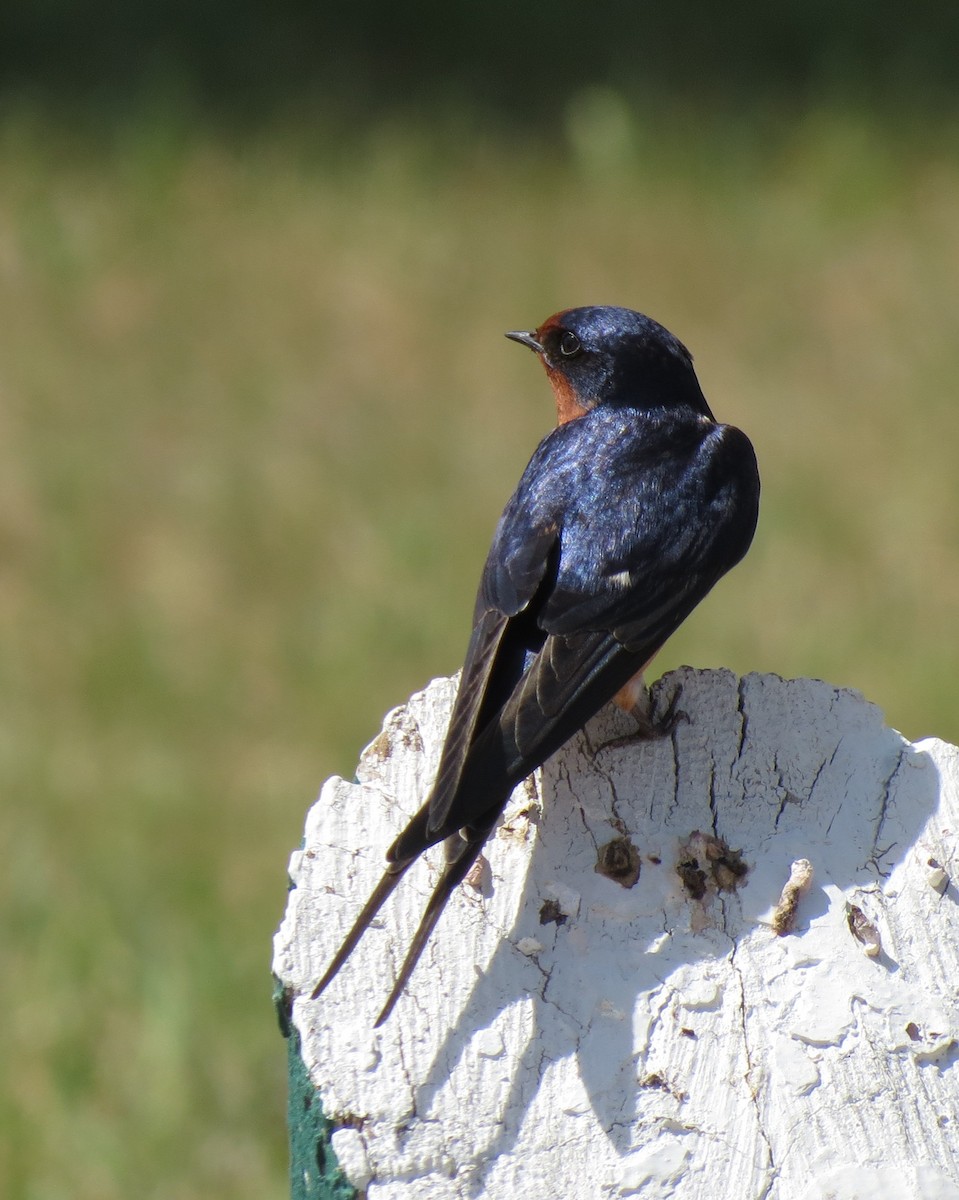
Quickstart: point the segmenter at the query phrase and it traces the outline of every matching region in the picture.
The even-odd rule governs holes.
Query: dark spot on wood
[[[388,758],[392,752],[391,736],[389,731],[384,729],[376,737],[370,745],[368,750],[368,754],[373,757],[382,761]]]
[[[677,872],[689,896],[693,899],[698,901],[704,897],[706,890],[706,874],[699,866],[698,860],[694,858],[681,861],[677,866]]]
[[[921,1034],[918,1026],[913,1022],[907,1023],[907,1025],[905,1030],[910,1039],[914,1042],[920,1040]]]
[[[713,875],[719,889],[728,891],[735,890],[739,883],[748,873],[749,867],[742,857],[741,850],[726,850],[716,861],[713,868]]]
[[[734,891],[748,873],[749,868],[740,851],[731,849],[725,841],[713,835],[694,831],[680,847],[680,860],[676,868],[689,895],[696,900],[702,899],[709,881],[720,891]]]
[[[641,866],[640,852],[628,837],[618,837],[599,848],[595,871],[627,888],[633,887],[639,879]]]
[[[349,1111],[333,1114],[330,1120],[335,1129],[352,1129],[361,1130],[364,1126],[367,1118]]]
[[[855,939],[862,944],[867,954],[872,957],[877,957],[881,950],[881,939],[877,928],[857,905],[847,904],[846,911],[848,928]]]
[[[547,899],[542,905],[539,914],[539,920],[541,925],[545,925],[551,923],[561,926],[567,922],[568,916],[562,910],[558,902],[554,899]]]
[[[424,745],[419,730],[416,728],[408,730],[404,730],[402,736],[402,743],[405,748],[410,749],[417,753],[422,753],[424,749]]]
[[[658,1073],[652,1073],[645,1076],[639,1080],[639,1087],[643,1089],[652,1089],[662,1091],[679,1101],[684,1101],[687,1097],[686,1093],[672,1086],[663,1076]]]

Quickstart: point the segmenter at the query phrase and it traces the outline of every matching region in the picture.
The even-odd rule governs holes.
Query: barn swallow
[[[388,849],[384,874],[315,990],[314,999],[327,987],[411,864],[430,846],[445,841],[445,865],[376,1026],[388,1019],[452,891],[464,880],[497,822],[514,787],[552,755],[611,698],[636,712],[647,735],[657,730],[642,714],[642,673],[663,644],[719,579],[746,554],[757,524],[760,485],[755,455],[748,437],[737,428],[716,422],[696,378],[691,355],[679,340],[655,321],[633,310],[603,306],[563,310],[533,330],[506,334],[540,356],[554,394],[559,425],[538,445],[497,527],[480,582],[470,639],[435,781],[428,798]]]

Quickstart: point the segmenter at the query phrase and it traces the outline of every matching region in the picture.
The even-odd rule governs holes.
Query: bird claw
[[[680,683],[675,688],[662,714],[654,716],[658,694],[655,701],[650,693],[651,708],[654,712],[641,714],[634,711],[633,715],[641,727],[640,737],[657,738],[670,736],[680,724],[691,722],[688,713],[678,707],[684,686]]]
[[[681,723],[689,723],[689,715],[677,707],[683,691],[681,683],[675,689],[663,712],[659,715],[655,711],[659,694],[654,698],[652,691],[646,692],[647,704],[639,702],[628,711],[630,715],[635,721],[638,727],[631,733],[615,738],[599,747],[600,750],[615,749],[641,742],[656,740],[670,736]]]

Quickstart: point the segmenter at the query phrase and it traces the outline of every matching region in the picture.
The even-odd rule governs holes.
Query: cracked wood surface
[[[384,849],[427,791],[441,746],[456,681],[438,680],[393,713],[360,761],[356,783],[330,779],[307,817],[304,847],[292,855],[290,904],[276,939],[274,971],[291,993],[305,1064],[334,1125],[333,1146],[348,1177],[373,1200],[654,1197],[760,1200],[959,1199],[959,895],[950,877],[959,872],[959,749],[931,739],[913,746],[884,725],[881,713],[857,694],[817,681],[683,669],[659,681],[667,699],[679,684],[687,720],[662,742],[605,746],[630,732],[630,720],[610,705],[513,796],[502,824],[486,848],[489,872],[453,898],[389,1023],[375,1033],[371,1027],[436,877],[441,848],[412,870],[330,989],[314,1003],[308,994],[380,874]],[[772,922],[795,861],[810,862],[813,880],[797,899],[786,936],[776,936]],[[618,839],[632,845],[641,871],[631,887],[596,869],[605,848]],[[870,951],[853,935],[853,908],[875,929],[881,944]]]

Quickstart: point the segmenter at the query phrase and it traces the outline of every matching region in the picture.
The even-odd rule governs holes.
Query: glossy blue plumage
[[[317,996],[333,977],[403,873],[427,847],[445,839],[448,860],[378,1023],[387,1018],[452,890],[462,881],[503,810],[512,788],[545,760],[644,667],[719,578],[746,554],[758,518],[759,480],[753,447],[741,430],[715,423],[683,343],[648,317],[622,308],[592,307],[562,311],[534,331],[508,335],[539,353],[554,391],[560,423],[538,446],[500,519],[480,582],[471,637],[437,775],[431,794],[387,852],[387,871],[316,989]]]

